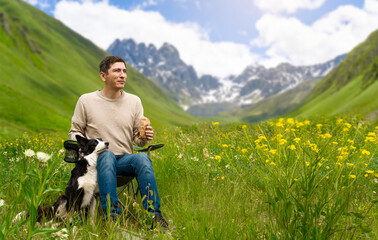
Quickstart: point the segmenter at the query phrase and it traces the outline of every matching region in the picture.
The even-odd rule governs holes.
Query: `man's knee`
[[[104,151],[104,152],[100,154],[97,160],[97,166],[110,166],[115,165],[116,158],[113,152],[109,151]]]
[[[152,167],[152,163],[150,158],[149,157],[146,153],[139,153],[135,154],[135,155],[137,159],[137,162],[140,166],[145,167],[145,166],[150,167]]]

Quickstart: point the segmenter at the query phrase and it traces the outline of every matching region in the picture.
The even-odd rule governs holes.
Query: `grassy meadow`
[[[356,119],[329,118],[305,119],[282,119],[255,124],[220,124],[216,122],[199,124],[188,127],[175,127],[155,129],[155,143],[166,143],[165,147],[151,153],[162,205],[161,210],[170,224],[171,231],[149,230],[152,220],[141,207],[140,199],[136,204],[125,194],[120,197],[128,201],[128,207],[123,216],[115,221],[103,221],[100,215],[92,223],[88,220],[81,221],[75,215],[71,225],[67,222],[56,223],[46,222],[41,226],[37,225],[33,217],[38,206],[52,204],[63,191],[69,178],[73,165],[63,162],[62,138],[53,136],[41,135],[25,136],[15,139],[2,139],[0,143],[0,181],[0,239],[125,239],[233,239],[378,239],[378,211],[377,207],[378,175],[377,137],[378,127]],[[32,217],[26,218],[23,210],[27,210]]]

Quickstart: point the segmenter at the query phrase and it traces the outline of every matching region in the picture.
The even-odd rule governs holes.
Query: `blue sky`
[[[199,74],[210,74],[220,77],[225,77],[230,74],[239,74],[249,65],[260,64],[270,68],[282,62],[287,62],[297,65],[308,65],[324,62],[349,51],[359,43],[366,39],[369,33],[378,28],[378,0],[207,0],[203,1],[197,0],[25,0],[56,18],[105,50],[116,39],[132,38],[139,43],[153,44],[159,48],[164,42],[172,43],[179,51],[181,58],[188,64],[193,65]]]

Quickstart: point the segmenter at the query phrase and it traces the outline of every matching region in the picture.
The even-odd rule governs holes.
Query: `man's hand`
[[[145,132],[146,138],[147,136],[147,141],[149,141],[153,140],[154,132],[152,127],[151,126],[147,126]]]

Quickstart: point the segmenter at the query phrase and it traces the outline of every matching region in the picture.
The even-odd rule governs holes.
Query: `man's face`
[[[102,79],[109,88],[115,89],[119,89],[119,90],[124,88],[127,77],[125,64],[122,62],[115,62],[109,68],[107,73],[101,72],[100,75]]]

